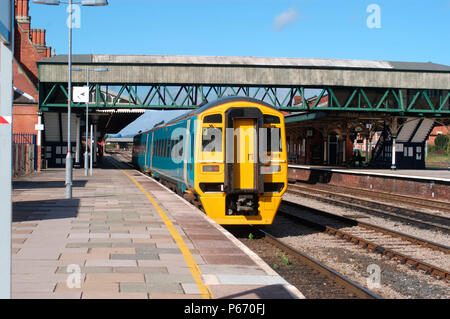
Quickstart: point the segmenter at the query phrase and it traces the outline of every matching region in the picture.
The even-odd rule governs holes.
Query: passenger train
[[[160,123],[150,130],[139,134],[134,137],[132,161],[135,167],[161,181],[190,201],[202,207],[207,215],[220,224],[227,225],[260,224],[271,224],[287,187],[287,163],[284,115],[265,102],[249,98],[235,97],[227,97],[207,104],[165,123]]]

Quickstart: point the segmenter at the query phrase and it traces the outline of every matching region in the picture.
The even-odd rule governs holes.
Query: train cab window
[[[211,114],[213,115],[208,115],[203,118],[203,123],[222,123],[222,115],[220,114]]]
[[[202,130],[202,152],[222,152],[222,128],[210,127],[203,127]]]
[[[273,128],[264,128],[263,131],[263,137],[265,134],[265,137],[266,145],[263,145],[263,149],[266,149],[266,152],[281,152],[282,150],[282,145],[281,132],[280,128],[275,127]]]
[[[265,115],[263,116],[264,124],[280,124],[280,118],[276,116],[269,115]]]

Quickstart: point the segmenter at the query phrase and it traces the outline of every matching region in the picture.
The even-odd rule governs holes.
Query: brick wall
[[[31,18],[29,15],[29,0],[15,0],[15,27],[14,40],[15,42],[13,68],[13,84],[15,89],[13,107],[13,133],[29,133],[38,134],[35,130],[35,126],[38,122],[38,73],[37,62],[43,59],[51,56],[51,48],[46,45],[45,33],[45,29],[31,29]],[[40,161],[38,161],[38,171],[40,168]],[[40,150],[38,150],[38,156],[40,156]]]
[[[13,110],[13,116],[14,120],[13,127],[13,133],[32,133],[36,135],[35,126],[38,122],[37,116],[38,108],[37,104],[24,104],[20,105],[14,105]]]
[[[440,134],[446,135],[450,134],[450,132],[447,126],[436,126],[432,131],[429,137],[427,144],[430,145],[435,145],[434,140],[435,142],[436,137]]]

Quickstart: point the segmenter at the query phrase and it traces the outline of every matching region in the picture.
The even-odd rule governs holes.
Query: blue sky
[[[73,53],[138,54],[158,54],[293,57],[361,59],[434,62],[450,65],[450,0],[434,0],[430,1],[416,0],[289,0],[163,0],[109,0],[109,7],[81,7],[81,27],[73,32]],[[56,54],[67,53],[66,6],[45,6],[31,3],[32,27],[47,29],[47,44],[56,48]],[[370,14],[365,11],[370,4],[376,4],[380,7],[381,28],[368,28],[366,22]],[[276,16],[290,10],[298,15],[280,31],[274,25]]]
[[[225,56],[293,57],[430,62],[450,65],[450,0],[340,0],[163,0],[109,0],[109,7],[81,7],[79,28],[73,30],[73,54],[150,54]],[[56,48],[56,54],[67,54],[68,40],[66,24],[67,17],[66,6],[46,6],[31,3],[32,28],[46,28],[47,45]],[[367,22],[374,12],[366,10],[371,3],[379,7],[380,28],[369,28]]]

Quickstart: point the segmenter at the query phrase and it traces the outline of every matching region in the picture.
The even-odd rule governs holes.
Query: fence
[[[13,147],[12,152],[13,174],[14,177],[29,174],[37,169],[37,154],[36,135],[29,133],[19,133],[17,134],[13,134]]]

